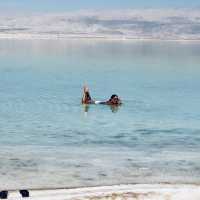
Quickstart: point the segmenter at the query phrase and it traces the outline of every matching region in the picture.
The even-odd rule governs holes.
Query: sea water
[[[200,42],[181,42],[133,41],[129,40],[115,41],[75,39],[71,40],[0,40],[0,179],[1,189],[38,188],[57,188],[135,183],[200,183],[200,64]],[[85,106],[81,105],[82,88],[85,83],[89,86],[92,98],[96,100],[107,100],[113,94],[118,94],[124,103],[119,107],[113,107],[102,105],[95,105]]]

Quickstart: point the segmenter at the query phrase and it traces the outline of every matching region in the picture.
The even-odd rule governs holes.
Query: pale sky
[[[200,0],[1,0],[0,3],[0,10],[4,10],[4,11],[8,10],[21,11],[19,10],[26,11],[69,11],[87,9],[123,9],[146,8],[191,8],[200,7]]]

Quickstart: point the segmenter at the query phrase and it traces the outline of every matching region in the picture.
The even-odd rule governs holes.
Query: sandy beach
[[[159,184],[152,185],[140,184],[133,185],[129,185],[118,185],[112,186],[90,187],[86,188],[66,189],[44,190],[30,190],[30,200],[89,200],[130,200],[128,199],[135,200],[200,200],[200,185],[181,185]],[[9,193],[8,200],[15,200],[20,198],[19,192],[14,191]]]

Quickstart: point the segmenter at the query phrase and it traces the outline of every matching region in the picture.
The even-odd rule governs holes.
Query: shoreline
[[[123,185],[102,186],[86,187],[66,189],[47,189],[29,190],[30,196],[29,200],[47,200],[51,199],[52,200],[82,200],[80,199],[89,200],[97,200],[110,199],[115,200],[119,199],[146,200],[176,200],[200,200],[200,185],[186,184],[125,184],[127,185],[121,184]],[[13,200],[20,196],[18,191],[10,191],[8,199]]]
[[[96,35],[83,35],[85,36],[79,35],[51,35],[31,34],[4,34],[0,33],[0,40],[93,40],[102,41],[100,40],[107,41],[125,41],[123,42],[130,41],[148,41],[146,42],[152,41],[157,42],[155,41],[162,42],[200,42],[200,37],[199,39],[183,38],[161,38],[135,37],[131,36],[125,37],[116,36]]]
[[[200,182],[192,182],[186,183],[176,182],[178,183],[172,182],[166,182],[144,183],[139,183],[141,182],[136,183],[132,182],[126,183],[127,182],[122,182],[122,183],[104,184],[99,184],[89,185],[83,186],[85,185],[69,186],[65,186],[57,187],[59,186],[51,187],[41,187],[23,188],[11,188],[13,189],[0,188],[0,190],[6,190],[14,192],[15,191],[22,189],[28,189],[32,191],[44,191],[51,190],[49,191],[58,190],[70,190],[83,189],[90,188],[88,189],[96,188],[100,188],[109,187],[107,188],[113,187],[117,187],[124,186],[122,187],[130,186],[132,187],[137,186],[135,187],[142,186],[149,187],[153,186],[172,187],[170,186],[176,187],[185,186],[183,187],[191,186],[195,186],[200,187]]]

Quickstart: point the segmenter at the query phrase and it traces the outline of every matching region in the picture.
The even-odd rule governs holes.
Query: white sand
[[[140,184],[132,185],[130,184],[128,185],[105,186],[99,187],[82,188],[72,189],[67,189],[45,190],[30,190],[30,200],[96,200],[100,200],[98,199],[105,200],[200,200],[200,185],[180,185],[160,184],[150,185],[144,184]],[[21,199],[19,193],[20,192],[9,192],[9,200],[14,200]]]

